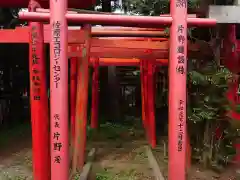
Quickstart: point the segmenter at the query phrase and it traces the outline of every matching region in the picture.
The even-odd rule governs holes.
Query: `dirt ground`
[[[102,144],[102,146],[98,148],[95,160],[93,164],[90,180],[103,180],[101,179],[112,180],[153,180],[155,179],[153,175],[152,170],[149,165],[147,157],[145,154],[145,145],[146,145],[145,141],[137,140],[139,141],[134,141],[127,143],[118,143],[116,142],[111,144],[107,143]]]
[[[236,171],[235,167],[229,167],[225,169],[222,173],[218,173],[212,170],[209,170],[203,169],[201,165],[197,164],[193,164],[191,167],[191,168],[188,173],[188,180],[237,180],[235,176],[235,171]],[[166,179],[167,179],[168,165],[168,161],[166,156],[165,155],[163,146],[158,146],[157,148],[153,150],[153,153],[158,163],[162,173],[165,178]]]
[[[17,136],[13,138],[9,138],[7,143],[1,144],[0,149],[0,180],[29,180],[33,179],[32,176],[32,160],[31,139],[31,132],[27,131],[22,132],[24,133],[18,134],[17,135]]]
[[[149,165],[147,157],[145,154],[146,141],[143,132],[135,133],[129,132],[125,132],[120,135],[120,137],[116,138],[106,139],[104,136],[104,140],[98,137],[97,141],[93,140],[88,143],[88,148],[95,147],[97,151],[91,174],[90,180],[153,180],[154,178],[152,170]],[[13,139],[6,147],[0,146],[0,180],[32,180],[32,169],[31,134],[25,134],[24,136]],[[198,165],[193,165],[188,175],[188,180],[235,180],[234,177],[235,171],[232,167],[227,169],[221,174],[208,170],[202,170]],[[153,152],[165,177],[167,178],[167,159],[164,155],[163,146],[158,146]]]

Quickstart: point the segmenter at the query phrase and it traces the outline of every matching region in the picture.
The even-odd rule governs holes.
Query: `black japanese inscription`
[[[61,34],[60,28],[61,24],[59,21],[57,21],[53,23],[53,41],[54,51],[53,49],[54,57],[54,63],[55,63],[53,67],[54,76],[53,76],[56,89],[57,87],[58,89],[58,84],[59,84],[61,79],[60,78],[60,73],[61,67],[59,66],[59,62],[61,50],[61,46],[60,42]]]
[[[54,137],[53,138],[57,140],[59,140],[60,134],[59,132],[55,132],[54,135]]]
[[[32,79],[34,81],[40,81],[40,77],[38,76],[34,76],[33,74]]]
[[[176,58],[178,58],[178,63],[180,64],[185,62],[185,58],[184,55],[180,55]]]
[[[177,32],[182,34],[184,29],[183,25],[178,25],[178,29]]]
[[[36,74],[40,73],[39,72],[39,70],[35,69],[33,69],[33,73]]]
[[[184,74],[185,72],[184,66],[183,65],[179,65],[176,67],[176,71],[181,74]]]
[[[38,34],[37,33],[37,28],[34,26],[32,26],[31,31],[32,44],[31,48],[32,54],[32,68],[33,66],[32,70],[33,76],[32,74],[33,92],[33,100],[39,100],[41,99],[40,94],[40,85],[41,87],[40,81],[40,77],[35,75],[39,73],[39,72],[36,66],[39,64],[39,57],[37,55],[36,51],[37,47],[36,46]]]
[[[37,35],[36,29],[35,29],[31,31],[33,32],[31,34],[32,40],[32,45],[36,45],[36,41]]]
[[[184,46],[180,45],[182,46],[178,46],[177,48],[177,52],[183,54],[184,52]]]
[[[186,8],[187,6],[187,0],[176,0],[176,7],[179,8]]]
[[[61,162],[61,157],[59,156],[55,156],[54,159],[54,163],[60,164]]]
[[[183,109],[184,111],[184,101],[182,100],[179,101],[178,114],[178,119],[179,123],[178,124],[178,138],[177,136],[178,140],[178,152],[181,152],[183,149],[183,145],[182,147],[183,141],[183,135],[184,131],[183,133],[184,124],[183,122],[184,114]]]
[[[39,64],[39,57],[37,57],[37,54],[36,56],[35,51],[33,51],[32,57],[32,61],[33,65],[38,64]]]
[[[180,24],[180,25],[177,26],[177,40],[178,44],[177,49],[177,61],[176,72],[181,74],[185,74],[185,70],[184,66],[185,60],[186,59],[185,56],[184,51],[185,53],[185,44],[184,46],[186,39],[187,38],[183,35],[184,31],[185,26],[184,28],[184,26]],[[181,1],[179,0],[178,3],[184,3],[184,1]]]
[[[54,65],[53,69],[56,71],[60,71],[60,66],[58,65]]]
[[[60,120],[60,118],[59,114],[55,114],[54,116],[54,120]]]
[[[54,125],[55,123],[54,127],[56,128],[60,128],[60,126],[59,122],[55,122]]]
[[[59,80],[60,82],[60,73],[56,71],[54,73],[54,80],[56,88],[58,88]]]
[[[54,150],[59,151],[61,151],[62,145],[63,144],[59,142],[55,142],[54,145]]]
[[[178,38],[178,42],[182,44],[184,44],[185,40],[185,37],[183,35],[179,35]]]
[[[34,96],[34,100],[40,100],[40,96]]]
[[[178,126],[180,130],[182,130],[183,124],[181,123],[179,123]]]
[[[178,134],[178,152],[181,152],[183,149],[183,145],[182,147],[183,143],[183,136],[182,138],[183,134],[184,133],[180,132]]]

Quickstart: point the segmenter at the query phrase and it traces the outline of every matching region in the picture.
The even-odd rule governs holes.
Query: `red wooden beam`
[[[164,25],[169,25],[172,23],[173,19],[172,17],[146,16],[139,16],[117,15],[95,14],[68,14],[67,12],[66,17],[68,21],[68,22],[79,23],[85,23],[101,25],[125,26],[130,27],[161,27]],[[19,17],[21,20],[32,21],[41,21],[45,22],[49,21],[50,13],[24,12],[19,12]],[[188,25],[201,26],[214,26],[218,23],[216,19],[204,18],[187,18],[187,21]]]
[[[91,47],[111,48],[120,48],[137,49],[141,49],[144,51],[150,49],[154,49],[159,50],[164,49],[162,50],[167,50],[169,46],[168,40],[166,38],[166,40],[161,42],[159,41],[150,41],[146,39],[145,41],[141,41],[141,42],[134,40],[128,41],[130,40],[120,39],[108,39],[92,38],[91,43],[92,44]]]
[[[167,52],[169,48],[169,41],[146,41],[146,39],[140,38],[141,42],[139,42],[138,38],[134,39],[111,39],[113,38],[106,39],[96,38],[92,38],[91,46],[93,47],[91,50],[92,56],[125,58],[134,57],[140,57],[144,54],[144,50],[148,49],[152,49],[156,50],[153,56],[157,58],[162,58],[157,54],[161,54],[163,50]],[[29,43],[29,30],[28,26],[23,28],[17,28],[14,30],[0,30],[0,43]],[[76,50],[79,45],[75,45],[84,43],[84,32],[81,30],[68,30],[68,43],[72,44],[76,47],[69,47]],[[50,32],[48,26],[45,26],[44,31],[44,42],[49,44],[50,40]],[[199,46],[190,42],[188,47],[190,51],[195,51],[195,52],[199,51]],[[78,52],[74,53],[73,49],[71,54],[70,52],[69,57],[77,56]],[[203,52],[206,54],[211,54],[211,52]],[[133,49],[139,49],[136,52]],[[108,54],[105,52],[109,50]],[[131,49],[133,50],[128,50],[126,49]]]
[[[136,39],[132,39],[131,43],[128,38],[128,40],[122,39],[111,39],[113,38],[105,39],[93,38],[92,41],[92,46],[111,47],[116,47],[137,48],[146,48],[151,49],[151,47],[159,49],[160,48],[166,44],[166,43],[150,41],[145,41],[149,39],[142,39],[141,37],[141,42],[140,44],[136,37]],[[6,29],[0,30],[0,43],[29,43],[29,38],[28,40],[29,32],[30,31],[28,27],[23,27],[19,28],[19,27],[15,29]],[[68,43],[71,44],[83,44],[84,42],[84,34],[83,30],[68,30]],[[44,42],[49,44],[50,40],[50,30],[49,26],[44,26]],[[163,34],[163,32],[144,31],[144,33],[148,34]],[[133,31],[122,31],[123,35],[125,33],[136,34],[139,32]],[[121,32],[120,31],[111,31],[111,33],[121,34]],[[96,31],[95,33],[107,33],[109,32],[99,31],[101,32]]]
[[[160,37],[164,36],[165,33],[162,31],[136,30],[135,31],[131,30],[116,30],[96,29],[92,32],[92,36],[126,36],[135,37],[139,36],[142,37],[146,36],[151,37]],[[0,38],[0,43],[28,43],[29,41],[28,37],[29,31],[29,27],[18,27],[15,29],[2,29],[0,30],[0,34],[1,40]],[[78,44],[84,43],[83,38],[84,34],[83,30],[79,29],[80,30],[74,29],[69,29],[68,32],[68,43],[80,43]],[[44,42],[49,44],[50,40],[50,29],[49,25],[45,25],[44,28]],[[144,39],[141,38],[141,40],[145,40],[148,38]]]
[[[29,27],[18,27],[15,29],[4,29],[0,30],[0,43],[29,43],[29,37],[28,39],[29,33]],[[83,34],[84,34],[82,30],[68,30],[68,43],[78,43],[80,44],[84,42],[82,36],[83,38]],[[44,27],[44,42],[46,43],[50,43],[50,29],[45,26]]]
[[[117,48],[111,48],[95,47],[91,47],[90,57],[110,58],[114,57],[115,58],[137,58],[141,59],[141,58],[146,56],[146,52],[145,49]],[[167,59],[169,55],[167,45],[166,47],[162,47],[166,49],[164,50],[155,50],[157,49],[152,50],[151,49],[152,53],[148,55],[155,59]],[[78,56],[81,54],[81,50],[80,45],[78,49],[76,44],[75,48],[74,46],[69,46],[68,55],[69,57],[73,57]],[[192,58],[199,58],[199,53],[196,51],[190,51],[189,53],[189,57]],[[210,55],[209,52],[205,52],[208,57]],[[205,54],[202,54],[203,57],[204,55]]]
[[[141,58],[145,56],[146,56],[146,52],[144,52],[144,49],[133,49],[121,48],[123,49],[115,48],[106,48],[96,47],[92,47],[91,50],[91,57],[98,57],[109,58],[113,57],[118,58]],[[157,59],[159,58],[163,59],[164,58],[168,58],[168,51],[157,50],[153,50],[150,56],[153,58]]]
[[[99,65],[102,66],[109,66],[113,65],[118,66],[140,66],[140,60],[138,59],[126,59],[110,58],[100,58],[99,61]],[[168,65],[168,59],[158,59],[157,58],[156,63],[159,65]],[[91,58],[90,61],[91,66],[94,62],[94,58]]]
[[[167,34],[163,31],[135,31],[131,30],[127,31],[128,30],[121,31],[123,30],[100,30],[100,29],[92,32],[92,36],[101,37],[163,37]]]

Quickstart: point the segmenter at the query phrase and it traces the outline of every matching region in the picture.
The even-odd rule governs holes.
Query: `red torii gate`
[[[186,5],[177,4],[177,2],[171,1],[172,5],[171,7],[173,19],[169,17],[159,17],[155,19],[151,17],[142,17],[119,16],[93,15],[89,16],[87,15],[65,14],[57,14],[57,9],[63,12],[66,12],[63,2],[51,2],[55,5],[51,10],[53,16],[50,22],[54,31],[55,31],[54,26],[57,21],[60,24],[59,29],[64,28],[60,32],[64,35],[59,43],[62,46],[66,47],[66,36],[67,32],[66,25],[66,16],[69,20],[73,18],[77,21],[85,23],[89,22],[91,23],[116,24],[138,26],[142,26],[159,25],[166,22],[168,24],[172,22],[171,41],[170,47],[172,51],[170,53],[170,70],[169,105],[170,110],[169,115],[170,115],[169,130],[169,179],[185,179],[186,151],[186,85],[186,66],[186,40],[187,38],[186,33],[187,21]],[[23,19],[40,20],[48,20],[49,14],[34,13],[19,14]],[[67,165],[58,164],[54,164],[54,160],[53,158],[52,167],[52,178],[58,178],[63,179],[67,177],[65,172],[62,177],[55,173],[65,169]],[[191,18],[187,20],[189,21],[193,23],[206,21],[208,25],[216,23],[214,20],[202,20]],[[58,109],[52,110],[52,120],[54,121],[55,110],[60,113],[59,117],[65,117],[65,114],[61,106]],[[61,91],[53,87],[54,83],[54,79],[52,79],[51,86],[52,91],[58,92],[60,93]],[[59,100],[55,95],[51,98],[52,103],[59,101]],[[62,55],[62,60],[66,59],[67,54],[63,52],[58,55]],[[59,154],[53,151],[52,154],[56,157],[65,154]],[[64,79],[61,74],[60,78],[62,83],[61,88],[66,84],[62,82]],[[54,42],[51,43],[52,51],[54,51]],[[52,60],[52,64],[54,61],[54,53],[52,52]],[[179,57],[184,61],[178,61]],[[62,61],[61,67],[65,65]],[[90,51],[86,49],[84,53]],[[66,137],[64,143],[67,144]],[[53,123],[52,129],[55,128]],[[64,74],[66,77],[66,73],[64,70]],[[175,87],[179,84],[178,88]],[[53,105],[58,106],[55,104],[51,104]]]
[[[162,55],[167,58],[168,42],[165,38],[161,38],[162,42],[151,41],[151,39],[142,38],[120,39],[122,38],[109,39],[105,39],[93,38],[91,40],[92,48],[91,46],[92,51],[90,55],[96,57],[90,59],[90,64],[93,64],[96,73],[94,73],[93,85],[94,89],[98,89],[97,82],[98,77],[94,75],[99,73],[96,69],[99,65],[110,65],[133,66],[140,65],[140,59],[122,59],[104,58],[98,59],[101,57],[110,57],[117,56],[118,58],[141,57],[146,57],[146,52],[142,51],[145,49],[151,50],[151,54],[147,54],[147,59],[155,59],[157,55],[162,57]],[[153,87],[153,82],[149,80],[148,87],[146,84],[147,80],[153,79],[153,75],[154,74],[150,73],[154,71],[153,66],[155,63],[163,65],[167,65],[168,61],[165,59],[157,59],[154,64],[144,63],[141,65],[142,73],[140,74],[147,74],[143,72],[146,72],[149,77],[143,78],[142,80],[144,87],[142,87],[143,91],[148,88],[149,93],[145,92],[143,95],[143,99],[145,99],[146,105],[143,102],[143,120],[145,124],[147,119],[151,120],[149,124],[152,130],[148,130],[147,133],[149,138],[149,142],[151,142],[152,147],[156,147],[155,127],[155,123],[154,121],[155,117],[153,109],[153,97],[150,95],[153,94],[153,89],[150,87]],[[82,45],[80,44],[84,42],[84,30],[69,30],[68,33],[69,38],[68,41],[70,43],[68,47],[68,56],[72,57],[71,64],[71,113],[72,135],[74,138],[75,116],[75,108],[76,104],[74,99],[76,99],[75,91],[76,85],[76,78],[74,78],[76,73],[76,64],[77,60],[76,57],[81,57],[82,52]],[[14,30],[1,30],[0,33],[4,38],[0,40],[0,42],[23,43],[28,42],[28,38],[30,29],[27,27],[23,27],[21,28],[17,28]],[[93,89],[92,96],[97,98],[92,98],[92,119],[91,123],[93,128],[96,128],[97,116],[97,105],[98,97],[97,93]],[[45,25],[44,28],[44,34],[46,34],[44,40],[46,43],[50,41],[48,35],[49,30],[49,26]],[[121,31],[108,31],[108,28],[103,28],[107,30],[104,35],[121,35]],[[195,52],[199,52],[199,47],[195,44],[190,44],[190,50]],[[138,36],[140,31],[131,31],[130,36],[134,35]],[[151,34],[152,31],[142,31],[140,34]],[[127,35],[129,30],[123,28],[123,35]],[[158,49],[162,50],[154,56],[153,50],[160,50]],[[144,117],[147,112],[151,112],[151,116],[148,117]],[[98,35],[99,30],[98,32],[97,28],[94,34],[92,31],[91,35]],[[149,71],[143,70],[149,65]],[[150,94],[148,98],[145,98],[147,94]],[[81,133],[82,137],[86,135]],[[84,162],[83,158],[80,162]],[[79,32],[77,37],[76,37],[77,32]],[[194,54],[196,59],[198,57]],[[149,133],[151,133],[151,139],[149,134]],[[83,127],[84,130],[87,127]],[[211,52],[206,52],[209,54]],[[139,45],[139,41],[141,42]],[[102,49],[106,48],[106,50]]]
[[[187,32],[187,22],[191,25],[215,25],[217,20],[211,19],[187,18],[187,2],[179,2],[176,0],[171,0],[171,17],[146,17],[132,16],[84,14],[71,14],[67,13],[67,0],[58,1],[50,0],[51,18],[49,13],[43,13],[27,12],[19,14],[21,19],[33,21],[48,21],[50,18],[51,30],[51,39],[50,43],[51,55],[50,53],[51,61],[51,105],[51,168],[51,177],[55,180],[64,180],[68,179],[69,164],[68,151],[68,128],[67,119],[68,119],[67,104],[67,20],[78,23],[87,24],[97,24],[131,26],[154,27],[158,27],[163,24],[167,25],[171,25],[171,31],[169,79],[170,83],[169,90],[169,113],[170,117],[169,122],[169,180],[185,180],[186,150],[186,76]],[[43,60],[43,33],[42,24],[33,22],[30,25],[32,29],[31,34],[31,42],[30,49],[33,56],[29,56],[34,61],[37,54],[39,59]],[[45,89],[40,89],[40,95],[38,91],[34,91],[34,82],[31,81],[31,88],[32,108],[43,107],[45,101],[41,98],[46,96]],[[30,70],[32,74],[40,72],[42,80],[44,79],[44,65],[38,63],[30,65]],[[84,48],[83,52],[85,61],[82,61],[86,71],[88,66],[88,62],[87,58],[90,50],[89,41]],[[34,153],[38,152],[41,158],[47,158],[47,155],[43,156],[37,148],[36,141],[32,144],[35,146]],[[36,110],[40,113],[42,109],[35,108],[35,117],[38,116]],[[49,179],[47,178],[39,178],[42,174],[38,174],[37,178],[41,179]],[[35,167],[34,169],[41,167],[42,163]],[[84,70],[78,75],[85,75]],[[39,6],[31,7],[32,11]],[[83,76],[78,77],[84,80]],[[76,88],[81,90],[81,87]],[[37,77],[34,81],[39,79]]]

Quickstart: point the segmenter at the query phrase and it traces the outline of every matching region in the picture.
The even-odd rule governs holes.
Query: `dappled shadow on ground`
[[[205,169],[199,164],[195,164],[197,163],[193,164],[192,164],[190,170],[189,168],[187,179],[190,180],[237,180],[235,176],[235,167],[227,167],[221,172],[217,172],[213,170],[209,169]],[[165,145],[165,148],[163,143],[160,144],[162,145],[157,146],[157,148],[153,150],[153,153],[156,158],[157,161],[162,172],[164,177],[167,179],[168,175],[168,158],[166,154],[167,154],[167,145]]]
[[[2,132],[1,131],[0,148],[0,179],[3,180],[19,179],[20,180],[28,180],[32,179],[32,161],[31,140],[31,130],[30,126],[26,125],[26,127],[24,124],[24,126],[17,129],[11,129],[10,131]]]
[[[99,128],[98,132],[89,132],[88,135],[87,149],[94,147],[96,148],[96,159],[93,164],[92,176],[91,180],[102,177],[108,180],[116,179],[121,180],[149,180],[154,179],[152,170],[149,165],[145,151],[145,147],[147,143],[143,129],[141,126],[137,127],[131,126],[123,127],[110,124]],[[7,135],[1,135],[1,137],[6,137],[7,141],[0,140],[0,180],[10,180],[18,177],[19,179],[30,180],[32,179],[32,162],[31,139],[31,131],[27,130],[23,131],[15,137],[11,137]],[[193,165],[188,175],[188,180],[235,180],[233,176],[235,173],[235,168],[227,168],[221,173],[217,173],[213,171],[204,169],[197,165]],[[167,142],[166,138],[158,138],[158,147],[153,152],[165,177],[167,177],[167,160],[166,152],[167,144],[164,145],[163,140]]]

